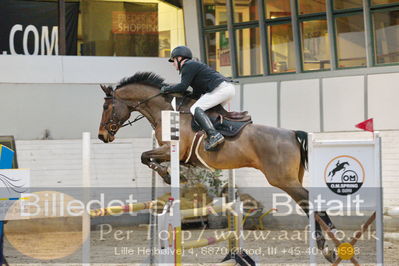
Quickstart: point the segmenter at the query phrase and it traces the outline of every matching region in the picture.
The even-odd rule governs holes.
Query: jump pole
[[[182,258],[183,248],[190,248],[206,246],[223,241],[228,240],[230,253],[224,260],[224,261],[233,259],[237,263],[241,265],[255,265],[255,263],[241,248],[240,233],[242,229],[240,210],[240,205],[236,198],[234,170],[229,170],[229,178],[228,197],[230,202],[226,205],[232,204],[236,215],[229,213],[229,226],[230,232],[229,236],[217,239],[205,239],[193,241],[182,244],[181,218],[193,217],[198,216],[198,213],[206,213],[211,212],[207,207],[180,211],[180,172],[179,161],[180,117],[180,112],[174,111],[162,111],[162,141],[170,141],[170,158],[171,192],[172,197],[169,200],[164,209],[164,214],[158,217],[158,238],[160,238],[160,234],[166,231],[168,232],[168,239],[159,239],[160,247],[164,254],[158,257],[160,263],[165,263],[169,265],[182,265]],[[172,100],[172,107],[176,110],[175,98]],[[238,235],[237,239],[234,235]]]
[[[84,132],[82,135],[82,170],[83,202],[86,204],[90,199],[90,190],[89,192],[90,184],[90,156],[91,158],[90,151],[90,132]],[[90,265],[90,214],[86,211],[84,211],[82,217],[82,265]]]
[[[170,152],[171,156],[170,163],[171,187],[171,196],[165,210],[165,213],[158,219],[161,224],[160,227],[160,233],[167,233],[168,239],[160,239],[160,246],[164,253],[163,255],[159,257],[161,263],[166,263],[169,265],[181,265],[182,261],[182,249],[181,226],[180,203],[180,184],[179,153],[180,125],[180,113],[177,111],[162,111],[162,141],[170,141]]]
[[[156,242],[157,238],[156,234],[158,230],[158,226],[157,217],[150,212],[149,218],[150,242],[150,251],[149,264],[150,266],[155,265],[155,256],[154,251],[156,247]],[[154,201],[156,200],[156,189],[157,185],[156,180],[156,173],[153,169],[152,173],[151,180],[152,187],[151,188],[151,200]],[[155,132],[153,129],[152,134],[152,147],[153,149],[157,148],[157,142],[155,134]]]
[[[227,171],[229,171],[228,184],[228,199],[229,203],[234,204],[233,208],[237,215],[235,215],[230,212],[228,214],[228,227],[230,231],[234,231],[238,238],[230,238],[228,247],[231,253],[239,251],[242,246],[241,240],[240,236],[242,228],[242,217],[240,211],[241,206],[238,203],[236,196],[236,194],[235,171],[231,169]]]

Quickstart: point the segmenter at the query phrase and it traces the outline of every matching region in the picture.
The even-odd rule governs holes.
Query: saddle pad
[[[228,137],[233,137],[237,135],[245,126],[252,123],[252,120],[244,121],[234,121],[226,119],[222,119],[221,116],[217,116],[219,117],[210,117],[210,119],[214,126],[216,130],[220,132],[223,136]],[[196,132],[201,130],[201,128],[196,122],[194,118],[192,118],[192,130]]]

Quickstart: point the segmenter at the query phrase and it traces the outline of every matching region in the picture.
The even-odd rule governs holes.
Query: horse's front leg
[[[170,176],[168,172],[168,168],[159,164],[162,162],[169,161],[170,159],[170,145],[168,144],[163,144],[163,145],[155,149],[142,153],[141,158],[142,163],[146,165],[150,168],[157,172],[163,179],[169,185],[171,181]]]

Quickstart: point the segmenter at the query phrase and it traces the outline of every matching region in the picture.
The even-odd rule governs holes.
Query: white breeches
[[[203,110],[205,111],[219,104],[220,104],[224,107],[233,98],[235,94],[235,88],[233,84],[225,81],[223,81],[219,86],[215,88],[212,92],[206,93],[199,98],[192,106],[189,111],[194,115],[195,111],[196,108],[199,107]]]

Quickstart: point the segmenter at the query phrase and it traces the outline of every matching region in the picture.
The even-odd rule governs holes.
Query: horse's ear
[[[113,90],[112,86],[106,86],[102,84],[100,86],[106,95],[107,96],[109,97],[112,96],[113,92]]]

